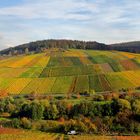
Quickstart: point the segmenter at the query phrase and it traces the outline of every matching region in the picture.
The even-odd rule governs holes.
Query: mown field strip
[[[20,94],[20,93],[28,84],[32,79],[30,78],[17,78],[19,79],[15,79],[17,80],[9,86],[6,90],[8,93],[15,94]]]
[[[134,87],[133,82],[131,82],[126,78],[122,72],[117,72],[119,73],[115,73],[107,74],[106,77],[109,82],[111,86],[112,90],[121,90],[123,88],[129,88]]]

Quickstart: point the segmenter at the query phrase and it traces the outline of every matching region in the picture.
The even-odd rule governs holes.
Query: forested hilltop
[[[132,42],[127,42],[114,44],[110,45],[111,47],[111,49],[122,51],[131,52],[136,53],[140,53],[140,41],[134,41]]]
[[[3,50],[1,51],[0,52],[1,55],[14,55],[28,53],[38,53],[42,52],[46,49],[51,48],[58,48],[69,49],[73,48],[78,49],[85,49],[102,50],[115,50],[131,52],[138,53],[140,52],[140,41],[131,42],[115,44],[108,45],[101,43],[99,43],[95,41],[84,41],[72,40],[68,40],[62,39],[64,40],[57,40],[52,39],[48,40],[45,40],[33,42],[28,43],[20,45],[15,47],[11,47]]]
[[[13,47],[0,51],[0,54],[7,54],[5,55],[11,54],[9,55],[18,54],[22,54],[26,53],[31,52],[39,53],[45,50],[45,49],[52,48],[56,48],[69,49],[73,48],[74,49],[88,49],[103,50],[107,50],[110,48],[107,45],[100,43],[93,41],[95,42],[89,42],[73,40],[56,40],[50,39],[52,40],[44,40],[40,41],[32,42],[25,44],[20,45],[15,47]]]

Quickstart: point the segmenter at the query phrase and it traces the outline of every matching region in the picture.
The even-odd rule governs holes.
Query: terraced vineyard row
[[[52,93],[54,94],[69,93],[69,91],[76,93],[83,92],[88,91],[86,92],[93,91],[97,92],[112,91],[117,91],[122,89],[126,89],[138,87],[140,84],[139,80],[140,76],[137,74],[140,72],[133,73],[134,74],[133,77],[131,72],[120,72],[116,73],[112,73],[104,75],[104,74],[94,75],[90,75],[70,76],[61,76],[57,77],[39,78],[6,78],[8,79],[2,78],[0,80],[0,88],[3,90],[7,91],[8,93],[15,94],[26,94],[34,92],[34,93],[43,94],[47,94]],[[73,86],[73,82],[76,77],[76,81]]]
[[[2,95],[2,91],[12,94],[27,94],[33,92],[40,94],[57,94],[61,93],[66,94],[72,92],[76,94],[82,92],[92,92],[117,91],[124,89],[135,89],[136,87],[140,87],[140,55],[138,54],[120,52],[112,51],[104,51],[82,50],[69,50],[65,51],[55,50],[49,50],[45,53],[35,54],[32,55],[8,57],[0,60],[0,90]]]

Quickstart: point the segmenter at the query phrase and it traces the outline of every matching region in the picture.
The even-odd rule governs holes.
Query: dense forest
[[[44,51],[45,49],[52,48],[61,48],[66,49],[70,48],[79,49],[85,49],[102,50],[115,50],[131,52],[138,53],[140,52],[140,43],[139,41],[135,42],[122,43],[118,44],[107,45],[102,43],[99,43],[95,41],[86,41],[68,40],[56,40],[50,39],[52,40],[44,40],[40,41],[32,42],[25,44],[20,45],[15,47],[11,47],[3,50],[1,51],[0,52],[1,55],[14,55],[28,53],[38,53]]]
[[[6,119],[4,121],[0,121],[0,125],[5,127],[22,128],[27,129],[38,130],[46,132],[53,132],[66,133],[71,130],[75,130],[78,132],[82,133],[103,134],[107,135],[114,134],[120,135],[124,134],[135,135],[140,135],[140,100],[139,96],[133,96],[113,94],[107,95],[96,95],[91,98],[91,100],[87,100],[79,102],[72,103],[67,100],[62,98],[63,99],[47,98],[43,97],[43,99],[35,97],[29,98],[30,96],[27,98],[20,97],[20,98],[7,97],[7,98],[0,99],[0,111],[1,117],[3,117]]]

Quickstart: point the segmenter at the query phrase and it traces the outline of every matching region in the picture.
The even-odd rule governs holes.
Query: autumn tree
[[[59,112],[56,105],[55,104],[51,104],[50,106],[45,108],[44,115],[45,119],[53,119],[54,120],[58,118]]]
[[[29,49],[27,47],[25,50],[25,54],[28,55],[29,53]]]

